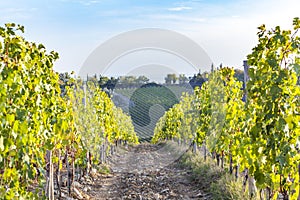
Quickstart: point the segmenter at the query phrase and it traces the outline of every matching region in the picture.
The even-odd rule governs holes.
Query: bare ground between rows
[[[94,183],[90,185],[91,189],[87,194],[93,199],[105,200],[132,199],[182,199],[186,200],[191,199],[211,199],[209,195],[204,193],[202,190],[204,186],[201,183],[192,181],[192,173],[189,169],[183,168],[178,164],[178,159],[185,151],[187,147],[179,148],[174,146],[176,145],[164,144],[155,145],[147,144],[141,144],[127,149],[119,149],[118,153],[113,156],[110,161],[111,173],[107,175],[97,175],[94,179]]]

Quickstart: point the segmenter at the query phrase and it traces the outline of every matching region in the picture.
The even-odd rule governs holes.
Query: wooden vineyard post
[[[235,167],[235,175],[236,181],[238,179],[239,175],[239,165],[238,163]]]
[[[124,142],[124,146],[127,148],[128,148],[128,144],[126,139]]]
[[[197,151],[197,145],[196,141],[193,141],[193,151],[196,155]]]
[[[77,163],[76,168],[77,173],[76,180],[80,180],[81,178],[81,171],[78,164]]]
[[[71,182],[72,184],[75,180],[75,154],[76,153],[72,152],[72,169]]]
[[[300,182],[300,163],[298,166],[298,170],[299,180]],[[300,200],[300,186],[299,189],[298,200]],[[299,151],[298,153],[300,153]]]
[[[68,158],[68,151],[67,149],[65,156],[66,165],[67,171],[67,182],[68,194],[71,195],[71,172],[69,163]]]
[[[48,197],[49,197],[49,167],[48,162],[46,159],[46,170],[44,175],[46,180],[45,187],[44,186],[45,196]],[[48,158],[46,153],[46,158],[47,160]]]
[[[102,164],[106,163],[106,143],[104,140],[100,147],[100,156],[101,158],[100,159]]]
[[[233,174],[233,167],[232,154],[230,154],[230,161],[229,170],[230,174]]]
[[[107,150],[108,146],[107,137],[104,144],[104,163],[107,163]]]
[[[104,139],[102,146],[102,160],[103,164],[107,162],[105,160],[106,150],[106,143],[105,145],[106,141]]]
[[[103,154],[103,143],[102,143],[99,148],[100,154],[100,161],[102,165],[103,163],[103,159],[104,161]]]
[[[50,190],[49,188],[50,192],[49,190],[51,196],[50,197],[49,199],[54,200],[54,172],[53,168],[52,155],[52,151],[50,151]]]
[[[249,75],[248,70],[249,72],[249,67],[247,61],[248,60],[244,60],[243,64],[244,68],[244,84],[245,98],[245,102],[247,98],[247,93],[246,86],[249,79]]]
[[[205,162],[207,158],[207,154],[206,150],[207,152],[206,146],[206,142],[205,139],[203,143],[204,153],[204,160]]]
[[[86,175],[89,175],[90,169],[90,162],[89,151],[87,151],[86,156],[87,163],[86,168]]]
[[[114,145],[112,143],[110,146],[109,144],[110,150],[110,155],[114,155]]]
[[[53,151],[47,150],[46,156],[49,164],[49,169],[47,170],[48,172],[47,174],[48,178],[47,176],[46,191],[46,195],[49,200],[54,200],[54,190],[53,173],[53,169],[52,156],[52,152]]]
[[[119,152],[118,151],[119,144],[119,140],[117,139],[115,142],[115,153]]]
[[[60,170],[61,160],[60,162],[61,154],[61,150],[58,150],[58,164],[56,172],[56,179],[58,190],[58,197],[61,198],[61,181]]]
[[[216,153],[217,165],[218,166],[220,166],[220,154]]]
[[[221,168],[224,169],[224,152],[222,150],[221,157]]]
[[[246,88],[247,82],[249,79],[249,74],[248,72],[249,70],[249,66],[246,59],[243,63],[244,69],[244,87],[245,89],[244,92],[245,90],[244,97],[246,103],[247,99],[247,90]],[[249,192],[251,197],[256,195],[257,190],[255,185],[255,181],[253,177],[249,176],[249,174],[248,175],[248,180]],[[248,169],[247,172],[248,174],[249,172],[249,171]]]

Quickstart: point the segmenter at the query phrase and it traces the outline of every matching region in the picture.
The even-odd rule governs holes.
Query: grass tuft
[[[243,190],[242,181],[240,180],[236,181],[234,177],[226,172],[215,164],[215,161],[208,156],[206,162],[201,155],[193,153],[189,151],[183,157],[180,162],[180,166],[191,169],[192,173],[191,180],[200,185],[200,189],[205,192],[210,194],[211,199],[226,200],[246,200],[251,198],[244,194]]]

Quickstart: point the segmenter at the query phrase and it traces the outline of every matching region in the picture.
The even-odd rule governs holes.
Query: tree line
[[[135,88],[140,87],[146,84],[150,83],[150,79],[145,76],[146,75],[134,76],[131,75],[129,76],[109,77],[101,75],[97,76],[95,73],[95,75],[86,77],[87,81],[93,82],[103,89],[106,89],[110,91],[115,89],[116,87],[121,88]],[[182,85],[184,86],[188,84],[193,88],[197,87],[201,87],[204,82],[208,80],[209,72],[200,73],[200,71],[192,77],[188,77],[184,74],[179,74],[178,76],[175,74],[169,74],[164,78],[165,80],[164,85]],[[60,83],[62,92],[66,83],[71,79],[71,75],[67,72],[59,74]],[[240,81],[244,82],[244,74],[243,70],[235,69],[235,77]],[[222,65],[219,66],[222,67]],[[212,68],[213,71],[213,65]]]

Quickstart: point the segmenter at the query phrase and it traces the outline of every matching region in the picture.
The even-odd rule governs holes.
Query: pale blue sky
[[[285,27],[291,25],[293,17],[300,17],[300,0],[294,0],[212,0],[190,0],[186,1],[174,0],[100,0],[55,0],[51,1],[33,0],[18,0],[12,1],[0,0],[0,26],[10,21],[24,25],[27,39],[45,44],[48,50],[54,50],[60,53],[60,60],[54,64],[57,71],[78,71],[89,54],[103,42],[120,33],[141,28],[163,28],[175,31],[185,35],[198,43],[208,54],[217,66],[221,62],[225,65],[237,67],[241,67],[243,61],[256,43],[256,28],[264,22],[269,28],[278,25]]]

